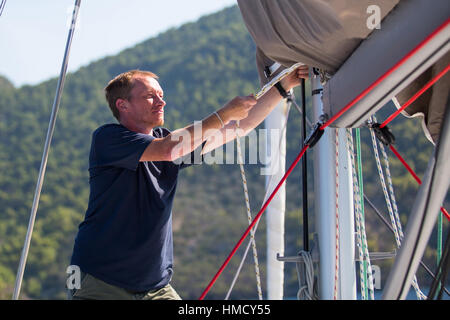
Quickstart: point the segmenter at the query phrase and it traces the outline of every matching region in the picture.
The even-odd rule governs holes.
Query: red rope
[[[322,130],[329,126],[336,120],[344,113],[358,102],[368,94],[372,90],[392,73],[396,70],[405,62],[412,56],[425,46],[430,40],[450,24],[450,18],[449,18],[418,45],[411,51],[406,55],[385,73],[381,76],[373,83],[356,97],[337,113],[320,127]]]
[[[400,108],[394,113],[385,120],[380,126],[380,129],[384,127],[396,117],[405,109],[410,105],[416,100],[427,90],[436,82],[450,70],[450,63],[446,68],[439,73],[436,77],[431,80],[421,89],[415,94]]]
[[[423,183],[422,182],[420,178],[419,178],[408,164],[398,152],[392,145],[389,145],[389,146],[391,150],[397,157],[405,167],[418,183],[419,185]],[[441,207],[440,210],[445,217],[446,217],[449,222],[450,220],[450,215],[444,207]]]
[[[210,282],[198,300],[203,300],[204,298],[223,271],[233,256],[254,226],[268,206],[280,188],[304,154],[309,147],[309,145],[305,145],[300,152],[294,161],[284,175],[276,187],[253,220],[239,240],[222,265],[216,274]]]

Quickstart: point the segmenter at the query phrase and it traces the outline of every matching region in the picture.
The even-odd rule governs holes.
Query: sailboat
[[[268,299],[283,299],[283,262],[295,262],[299,268],[299,281],[304,284],[307,299],[344,299],[353,300],[357,298],[356,261],[360,262],[361,295],[364,299],[373,298],[373,277],[369,258],[394,258],[395,262],[383,291],[382,300],[405,299],[412,284],[419,300],[427,298],[419,288],[415,275],[439,213],[449,219],[447,211],[442,206],[450,181],[450,167],[444,163],[450,152],[450,112],[448,96],[450,86],[449,67],[450,8],[447,1],[406,0],[392,0],[376,2],[361,0],[346,1],[342,0],[238,0],[238,5],[247,28],[256,45],[256,59],[261,85],[272,85],[278,81],[280,74],[300,63],[311,66],[311,91],[315,124],[305,142],[299,155],[287,171],[275,173],[279,185],[267,184],[269,197],[199,299],[203,299],[234,253],[257,223],[264,211],[267,210]],[[383,145],[401,157],[392,145],[394,136],[387,127],[387,120],[380,125],[371,116],[392,100],[401,112],[410,116],[423,115],[424,133],[435,146],[424,178],[416,197],[406,230],[402,232],[398,217],[391,216],[399,252],[389,253],[368,253],[364,223],[358,209],[364,201],[363,194],[359,193],[353,151],[349,146],[352,136],[351,129],[368,126]],[[296,257],[283,257],[284,191],[283,183],[303,155],[313,146],[314,168],[315,219],[317,228],[312,248],[304,250]],[[281,104],[265,121],[266,129],[276,128],[281,129],[286,121],[286,113]],[[430,97],[425,103],[414,102],[421,94],[434,85]],[[284,169],[284,157],[280,148],[276,166]],[[314,262],[319,266],[317,281],[313,281]],[[448,269],[448,260],[442,259],[440,269]],[[280,140],[280,145],[284,145],[286,140]]]
[[[445,162],[450,152],[450,111],[448,98],[450,79],[448,74],[450,58],[450,8],[447,0],[419,0],[386,0],[375,3],[366,0],[238,0],[238,5],[247,28],[257,47],[256,58],[262,91],[276,84],[282,76],[300,64],[311,66],[310,76],[314,118],[308,135],[304,134],[304,144],[294,162],[285,171],[283,151],[286,136],[282,134],[277,167],[282,168],[266,180],[267,198],[260,210],[200,297],[203,300],[236,251],[255,227],[264,212],[268,218],[268,300],[283,299],[283,264],[291,262],[298,264],[303,299],[346,299],[353,300],[357,298],[357,262],[360,262],[360,279],[367,281],[368,293],[373,297],[373,278],[369,260],[378,257],[394,257],[395,261],[383,292],[383,300],[404,299],[412,284],[417,290],[417,298],[426,298],[418,288],[415,276],[433,227],[440,214],[449,216],[442,206],[450,183],[450,168]],[[358,189],[351,131],[367,125],[382,143],[392,149],[392,134],[384,123],[377,124],[372,115],[392,100],[397,104],[400,112],[411,112],[408,116],[423,114],[425,119],[438,119],[424,122],[424,133],[435,146],[424,177],[416,196],[405,232],[397,236],[398,253],[368,253],[363,222],[358,207],[365,201]],[[285,257],[283,240],[284,208],[283,183],[308,150],[312,149],[314,158],[315,230],[313,243],[309,246],[308,240],[304,241],[304,249],[297,257]],[[80,3],[76,0],[72,21],[48,131],[28,230],[16,280],[14,299],[18,298],[51,140],[67,68],[67,61]],[[285,101],[265,120],[266,128],[282,129],[286,122]],[[428,89],[433,90],[430,98],[423,107],[410,100]],[[440,271],[448,269],[448,259],[442,259]],[[393,217],[393,230],[400,227]],[[314,276],[314,265],[318,266],[318,274]],[[425,74],[431,74],[431,79],[424,79]],[[416,93],[417,86],[423,88]],[[412,103],[414,108],[406,109]]]

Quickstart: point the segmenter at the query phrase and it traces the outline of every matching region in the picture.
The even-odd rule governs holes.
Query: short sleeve
[[[140,159],[147,146],[148,146],[155,137],[150,135],[134,132],[121,125],[113,125],[115,124],[101,127],[94,132],[92,144],[93,151],[92,158],[94,166],[111,166],[124,168],[132,170],[136,170]]]

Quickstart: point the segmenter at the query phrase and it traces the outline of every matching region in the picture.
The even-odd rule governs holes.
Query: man
[[[132,70],[124,73],[111,80],[105,90],[106,98],[113,114],[120,123],[103,125],[93,133],[89,161],[90,183],[90,198],[84,221],[80,224],[70,264],[81,268],[80,288],[69,291],[69,299],[181,299],[170,284],[173,271],[172,224],[172,206],[179,170],[189,165],[180,157],[193,155],[196,149],[204,154],[235,138],[235,135],[218,135],[218,130],[224,131],[236,128],[236,121],[240,121],[239,126],[245,134],[260,124],[282,98],[280,88],[273,87],[257,101],[253,96],[236,97],[196,125],[201,134],[194,133],[194,124],[171,132],[163,127],[165,103],[164,94],[155,74],[147,71]],[[296,70],[281,81],[281,86],[287,91],[298,85],[299,79],[308,77],[308,70],[306,66]]]

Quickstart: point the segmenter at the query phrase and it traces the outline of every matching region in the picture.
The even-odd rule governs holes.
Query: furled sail
[[[301,62],[329,74],[331,78],[324,87],[323,96],[324,110],[330,117],[337,113],[359,93],[368,87],[397,62],[449,20],[450,12],[449,0],[435,0],[431,6],[428,0],[382,0],[376,2],[368,0],[237,0],[245,23],[257,47],[256,57],[259,76],[262,84],[270,80],[263,71],[275,62],[285,67]],[[401,104],[417,91],[418,87],[434,73],[439,72],[441,67],[450,64],[449,43],[450,26],[446,26],[438,34],[403,67],[390,75],[378,89],[357,103],[351,111],[333,123],[333,127],[358,127],[370,116],[396,95]],[[450,85],[450,75],[446,74],[432,90],[411,105],[407,112],[410,116],[423,115],[425,134],[435,141],[439,134]],[[378,30],[372,20],[377,9],[380,22]]]

